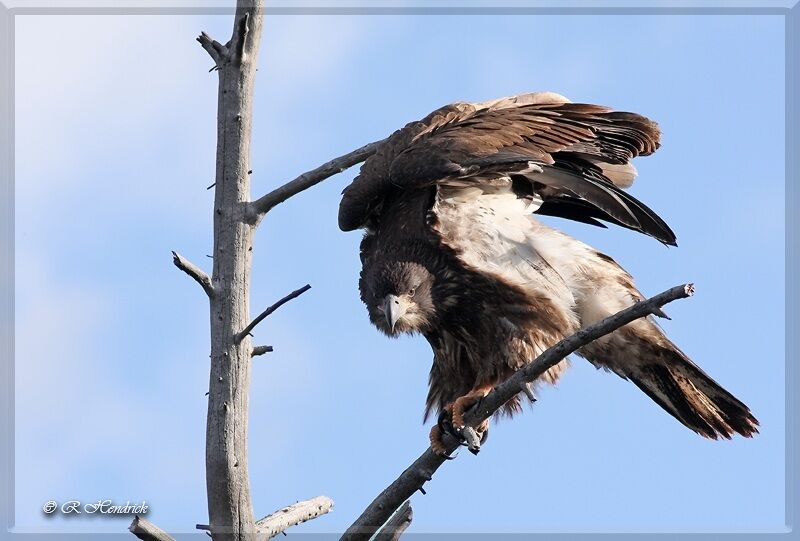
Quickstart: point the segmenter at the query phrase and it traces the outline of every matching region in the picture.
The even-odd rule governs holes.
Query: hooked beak
[[[385,298],[383,307],[385,316],[388,324],[392,331],[393,331],[398,320],[405,314],[407,309],[404,303],[402,303],[398,297],[394,295],[389,295]]]

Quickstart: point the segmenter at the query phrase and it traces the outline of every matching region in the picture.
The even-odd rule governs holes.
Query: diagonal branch
[[[150,522],[136,514],[129,528],[130,532],[143,541],[175,541],[173,537]]]
[[[287,295],[266,309],[248,324],[241,332],[236,335],[235,343],[239,343],[263,320],[270,315],[284,304],[306,292],[312,287],[308,284],[298,289]]]
[[[660,314],[662,306],[675,300],[689,297],[694,294],[694,284],[684,284],[670,289],[608,317],[597,323],[582,329],[543,352],[534,362],[520,369],[486,396],[477,411],[470,412],[465,418],[469,426],[475,427],[488,418],[505,403],[521,391],[526,384],[534,381],[546,371],[577,350],[635,320],[647,316]]]
[[[324,180],[345,170],[365,160],[375,152],[377,148],[383,141],[378,141],[366,145],[349,153],[334,159],[312,170],[302,174],[293,180],[261,197],[250,204],[249,215],[249,223],[256,223],[271,209],[295,195],[319,183]]]
[[[211,278],[201,269],[176,252],[172,250],[174,265],[191,277],[201,285],[209,297],[213,297],[214,293],[214,287]]]
[[[332,510],[334,503],[331,499],[325,496],[319,496],[308,500],[299,502],[279,510],[256,522],[256,531],[261,535],[266,535],[267,539],[271,538],[283,532],[289,528],[328,513]]]
[[[493,389],[480,403],[477,409],[469,410],[465,416],[466,425],[474,428],[492,415],[504,404],[522,390],[525,383],[532,382],[571,353],[637,319],[660,313],[660,307],[672,301],[692,296],[694,290],[693,285],[688,284],[674,287],[645,301],[640,302],[576,333],[546,350],[531,363],[520,369],[505,381]],[[424,483],[431,480],[434,472],[449,458],[434,453],[430,447],[418,458],[368,506],[359,518],[350,526],[341,539],[345,541],[367,541],[384,524],[394,511],[416,491],[421,489]],[[447,449],[449,455],[459,446],[451,437]]]

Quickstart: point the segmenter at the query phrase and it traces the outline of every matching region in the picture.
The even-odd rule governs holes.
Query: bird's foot
[[[454,428],[452,406],[446,406],[440,413],[437,423],[432,429],[430,435],[431,446],[432,450],[441,456],[447,456],[447,452],[448,448],[443,439],[445,434],[453,438],[462,445],[466,445],[472,454],[477,454],[481,446],[487,439],[489,422],[485,421],[475,428],[467,426],[463,426],[458,430]]]
[[[451,419],[451,406],[447,405],[441,410],[436,424],[432,428],[429,435],[431,448],[436,454],[450,459],[455,458],[448,455],[448,447],[444,440],[445,435],[450,436],[460,443],[463,439],[460,434],[453,430]]]
[[[480,446],[484,444],[488,437],[488,422],[484,422],[478,430],[467,426],[464,430],[466,437],[461,435],[455,436],[461,445],[467,445],[469,449],[472,453],[477,455],[480,449]],[[456,455],[448,455],[448,446],[444,443],[443,436],[443,432],[438,424],[432,427],[429,437],[431,450],[436,454],[443,457],[448,460],[454,459]]]
[[[474,428],[466,426],[464,415],[467,410],[480,404],[481,400],[491,391],[491,386],[484,386],[475,388],[467,394],[455,400],[451,407],[452,428],[459,434],[461,438],[466,444],[470,452],[477,454],[488,436],[488,420],[483,421],[478,427]]]
[[[443,457],[450,458],[448,454],[448,449],[443,440],[443,433],[440,427],[440,425],[436,424],[431,429],[429,437],[431,450],[436,454]]]

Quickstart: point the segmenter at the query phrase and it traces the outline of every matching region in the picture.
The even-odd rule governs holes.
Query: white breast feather
[[[433,209],[438,218],[436,227],[446,242],[459,252],[464,263],[482,272],[492,274],[508,282],[538,293],[547,292],[566,312],[571,312],[574,300],[567,284],[535,247],[534,240],[538,225],[530,216],[531,209],[528,201],[518,198],[511,190],[509,186],[491,188],[487,191],[474,187],[466,188],[440,187],[438,197]]]
[[[433,210],[438,218],[436,227],[447,243],[460,252],[463,262],[481,272],[488,273],[536,293],[547,293],[566,313],[574,313],[583,328],[634,303],[639,293],[623,285],[622,277],[630,278],[619,266],[599,257],[593,248],[565,234],[544,225],[531,216],[530,204],[513,193],[509,182],[504,185],[485,187],[465,187],[441,186]]]

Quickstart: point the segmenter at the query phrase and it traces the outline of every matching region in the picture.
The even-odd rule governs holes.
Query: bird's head
[[[362,284],[362,294],[370,315],[370,319],[378,329],[390,336],[397,336],[402,333],[422,332],[432,324],[435,316],[435,310],[432,295],[434,276],[426,267],[418,263],[409,261],[386,261],[373,266]]]

